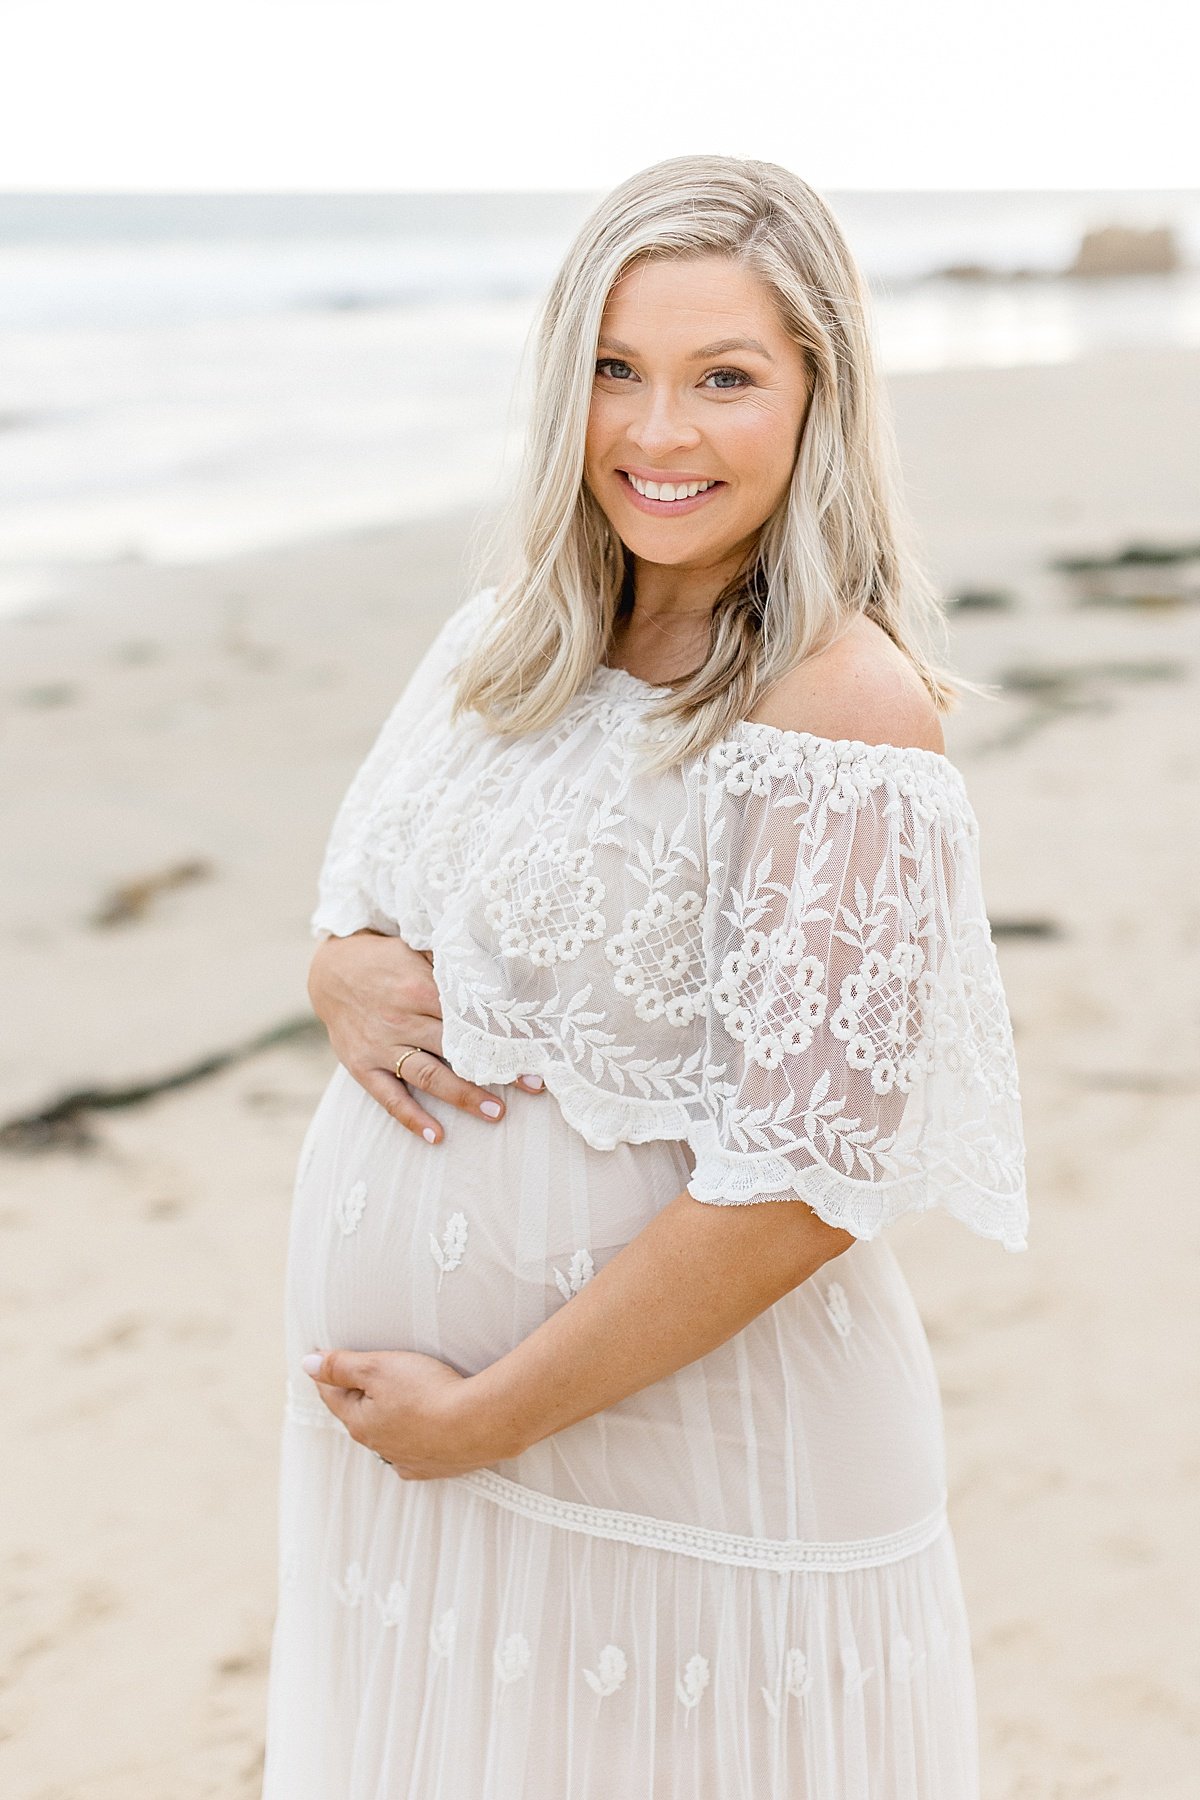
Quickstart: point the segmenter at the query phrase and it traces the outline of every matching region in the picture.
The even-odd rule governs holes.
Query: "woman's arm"
[[[719,1346],[855,1241],[851,1234],[826,1224],[801,1200],[725,1206],[697,1202],[685,1189],[565,1304],[513,1350],[465,1383],[464,1414],[509,1456],[649,1386]]]
[[[826,1224],[800,1199],[727,1206],[696,1202],[685,1189],[569,1300],[513,1350],[476,1374],[465,1378],[447,1364],[417,1353],[332,1351],[305,1360],[325,1399],[356,1440],[369,1446],[408,1478],[428,1479],[457,1474],[504,1459],[662,1379],[720,1345],[855,1241],[852,1234]]]

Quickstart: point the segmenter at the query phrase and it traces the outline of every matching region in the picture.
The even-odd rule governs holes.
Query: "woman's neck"
[[[688,616],[675,615],[668,621],[636,613],[625,619],[618,619],[611,635],[607,659],[609,666],[623,668],[632,675],[653,685],[663,685],[690,673],[703,659],[707,647],[711,611],[706,609]]]

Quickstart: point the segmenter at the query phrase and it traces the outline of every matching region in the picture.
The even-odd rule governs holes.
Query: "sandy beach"
[[[42,609],[0,622],[4,866],[0,889],[0,1240],[6,1469],[0,1538],[0,1792],[16,1800],[252,1800],[259,1790],[267,1650],[273,1612],[283,1264],[294,1160],[333,1058],[304,991],[317,866],[335,806],[417,656],[465,590],[473,512],[194,567],[116,563]],[[1200,1211],[1193,1196],[1200,1153],[1200,595],[1175,601],[1152,566],[1130,604],[1087,604],[1051,558],[1200,540],[1200,352],[1132,351],[1061,365],[906,375],[890,382],[912,510],[933,571],[949,591],[995,599],[953,610],[952,659],[1001,698],[969,699],[945,726],[981,822],[985,886],[1014,1021],[1029,1149],[1031,1248],[1014,1257],[941,1218],[902,1220],[893,1237],[929,1330],[945,1402],[952,1518],[974,1631],[986,1800],[1191,1800],[1200,1748],[1195,1512],[1200,1466]]]

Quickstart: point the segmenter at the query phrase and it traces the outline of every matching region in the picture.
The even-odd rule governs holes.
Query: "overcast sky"
[[[1196,92],[1200,32],[1194,0],[989,0],[825,0],[677,0],[589,7],[572,0],[129,0],[0,0],[0,188],[7,190],[388,190],[554,188],[599,190],[664,155],[713,151],[775,159],[823,187],[1200,187]]]

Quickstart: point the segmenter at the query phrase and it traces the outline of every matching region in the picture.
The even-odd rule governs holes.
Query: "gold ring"
[[[419,1053],[419,1047],[408,1048],[395,1064],[395,1074],[397,1079],[402,1079],[401,1071],[403,1063],[411,1054]]]

